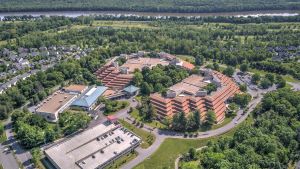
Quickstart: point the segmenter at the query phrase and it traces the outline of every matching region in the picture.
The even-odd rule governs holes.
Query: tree
[[[201,55],[197,55],[195,58],[195,65],[200,66],[202,66],[204,63],[204,57]]]
[[[7,107],[3,105],[0,105],[0,120],[6,119],[8,116],[8,114]]]
[[[239,105],[244,108],[245,107],[247,106],[251,99],[251,95],[250,95],[247,93],[243,93],[239,94],[235,94],[233,98],[233,102]]]
[[[185,114],[183,112],[179,112],[179,113],[174,114],[172,120],[172,128],[177,131],[184,131],[186,128],[186,121]]]
[[[208,95],[209,94],[212,92],[217,90],[217,85],[214,83],[210,83],[208,84],[203,88],[207,91]]]
[[[151,95],[149,94],[153,92],[153,87],[148,84],[147,82],[143,82],[141,88],[141,93],[145,95]]]
[[[240,91],[245,92],[247,91],[247,85],[246,84],[243,84],[239,85],[239,87]]]
[[[276,77],[276,83],[278,88],[284,88],[286,86],[286,82],[284,78],[282,76],[278,75]]]
[[[206,114],[205,125],[205,126],[210,128],[210,127],[216,123],[216,117],[215,112],[211,111],[213,110],[208,110]]]
[[[217,71],[221,70],[220,69],[220,67],[218,63],[214,62],[213,65],[213,69]]]
[[[42,155],[40,149],[38,148],[33,148],[30,152],[32,156],[32,161],[34,164],[36,168],[43,168],[43,166],[38,166],[41,165],[40,162],[41,158],[42,160]]]
[[[30,148],[35,147],[41,144],[45,141],[44,138],[44,133],[41,129],[37,128],[39,127],[31,126],[22,122],[20,122],[18,123],[17,138],[20,139],[22,146],[23,144],[26,148]]]
[[[269,79],[265,78],[262,80],[261,79],[260,86],[264,89],[266,89],[270,87],[271,85],[272,87],[272,83]]]
[[[249,68],[249,65],[246,63],[244,63],[240,65],[240,71],[245,72],[247,72]]]
[[[133,83],[137,86],[141,86],[141,85],[143,81],[143,74],[140,72],[135,72],[134,74]]]
[[[265,78],[269,80],[272,84],[275,82],[275,76],[273,74],[269,73],[268,72],[265,76]]]
[[[228,108],[227,115],[230,117],[232,117],[237,115],[238,107],[239,106],[235,103],[230,103],[229,106],[229,110]]]
[[[223,74],[228,75],[226,76],[232,77],[232,75],[233,75],[235,70],[234,69],[233,67],[229,66],[227,68],[223,70]]]
[[[196,128],[199,128],[201,124],[200,117],[200,112],[197,110],[193,112],[193,116],[196,126]]]
[[[78,113],[70,112],[66,111],[68,112],[61,113],[59,119],[59,125],[62,129],[62,130],[65,135],[69,135],[69,134],[73,133],[78,130],[78,129],[87,127],[87,126],[91,119],[86,113],[82,112]]]
[[[4,132],[4,125],[2,124],[0,124],[0,134],[1,136]]]
[[[188,151],[188,153],[185,153],[183,156],[183,160],[186,161],[192,161],[196,159],[197,159],[197,155],[196,157],[197,153],[195,148],[190,148]]]
[[[251,82],[257,85],[261,78],[260,74],[256,73],[252,75],[252,77]]]

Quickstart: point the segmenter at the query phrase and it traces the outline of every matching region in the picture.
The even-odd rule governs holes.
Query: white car
[[[235,121],[234,124],[237,124],[238,122],[239,121]]]

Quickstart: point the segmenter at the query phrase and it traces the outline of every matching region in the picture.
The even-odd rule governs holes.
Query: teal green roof
[[[129,93],[133,93],[139,90],[139,88],[132,85],[129,86],[123,89],[125,91]]]
[[[87,91],[86,94],[83,95],[77,99],[72,103],[73,106],[88,107],[89,107],[97,101],[97,100],[108,88],[104,86],[97,86],[95,90],[91,93],[89,95],[85,95],[91,91]]]

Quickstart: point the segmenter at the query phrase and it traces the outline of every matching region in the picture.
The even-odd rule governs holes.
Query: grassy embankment
[[[209,142],[207,141],[215,141],[223,137],[233,136],[233,135],[238,128],[243,124],[248,123],[252,123],[253,119],[249,116],[246,121],[245,121],[237,127],[236,127],[228,132],[220,136],[217,136],[205,139],[196,139],[192,140],[184,139],[177,139],[169,138],[164,141],[160,146],[158,150],[147,159],[135,167],[135,169],[144,169],[153,168],[157,169],[170,168],[174,168],[174,164],[175,160],[179,155],[188,151],[188,149],[192,147],[197,148],[204,146]]]

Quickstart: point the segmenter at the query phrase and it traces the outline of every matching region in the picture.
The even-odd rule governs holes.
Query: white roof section
[[[58,166],[62,169],[77,169],[81,168],[88,169],[94,169],[101,166],[106,164],[110,160],[114,158],[123,152],[137,145],[141,140],[141,139],[126,129],[117,125],[113,124],[105,125],[106,124],[101,124],[67,139],[64,141],[45,150],[46,155]]]

